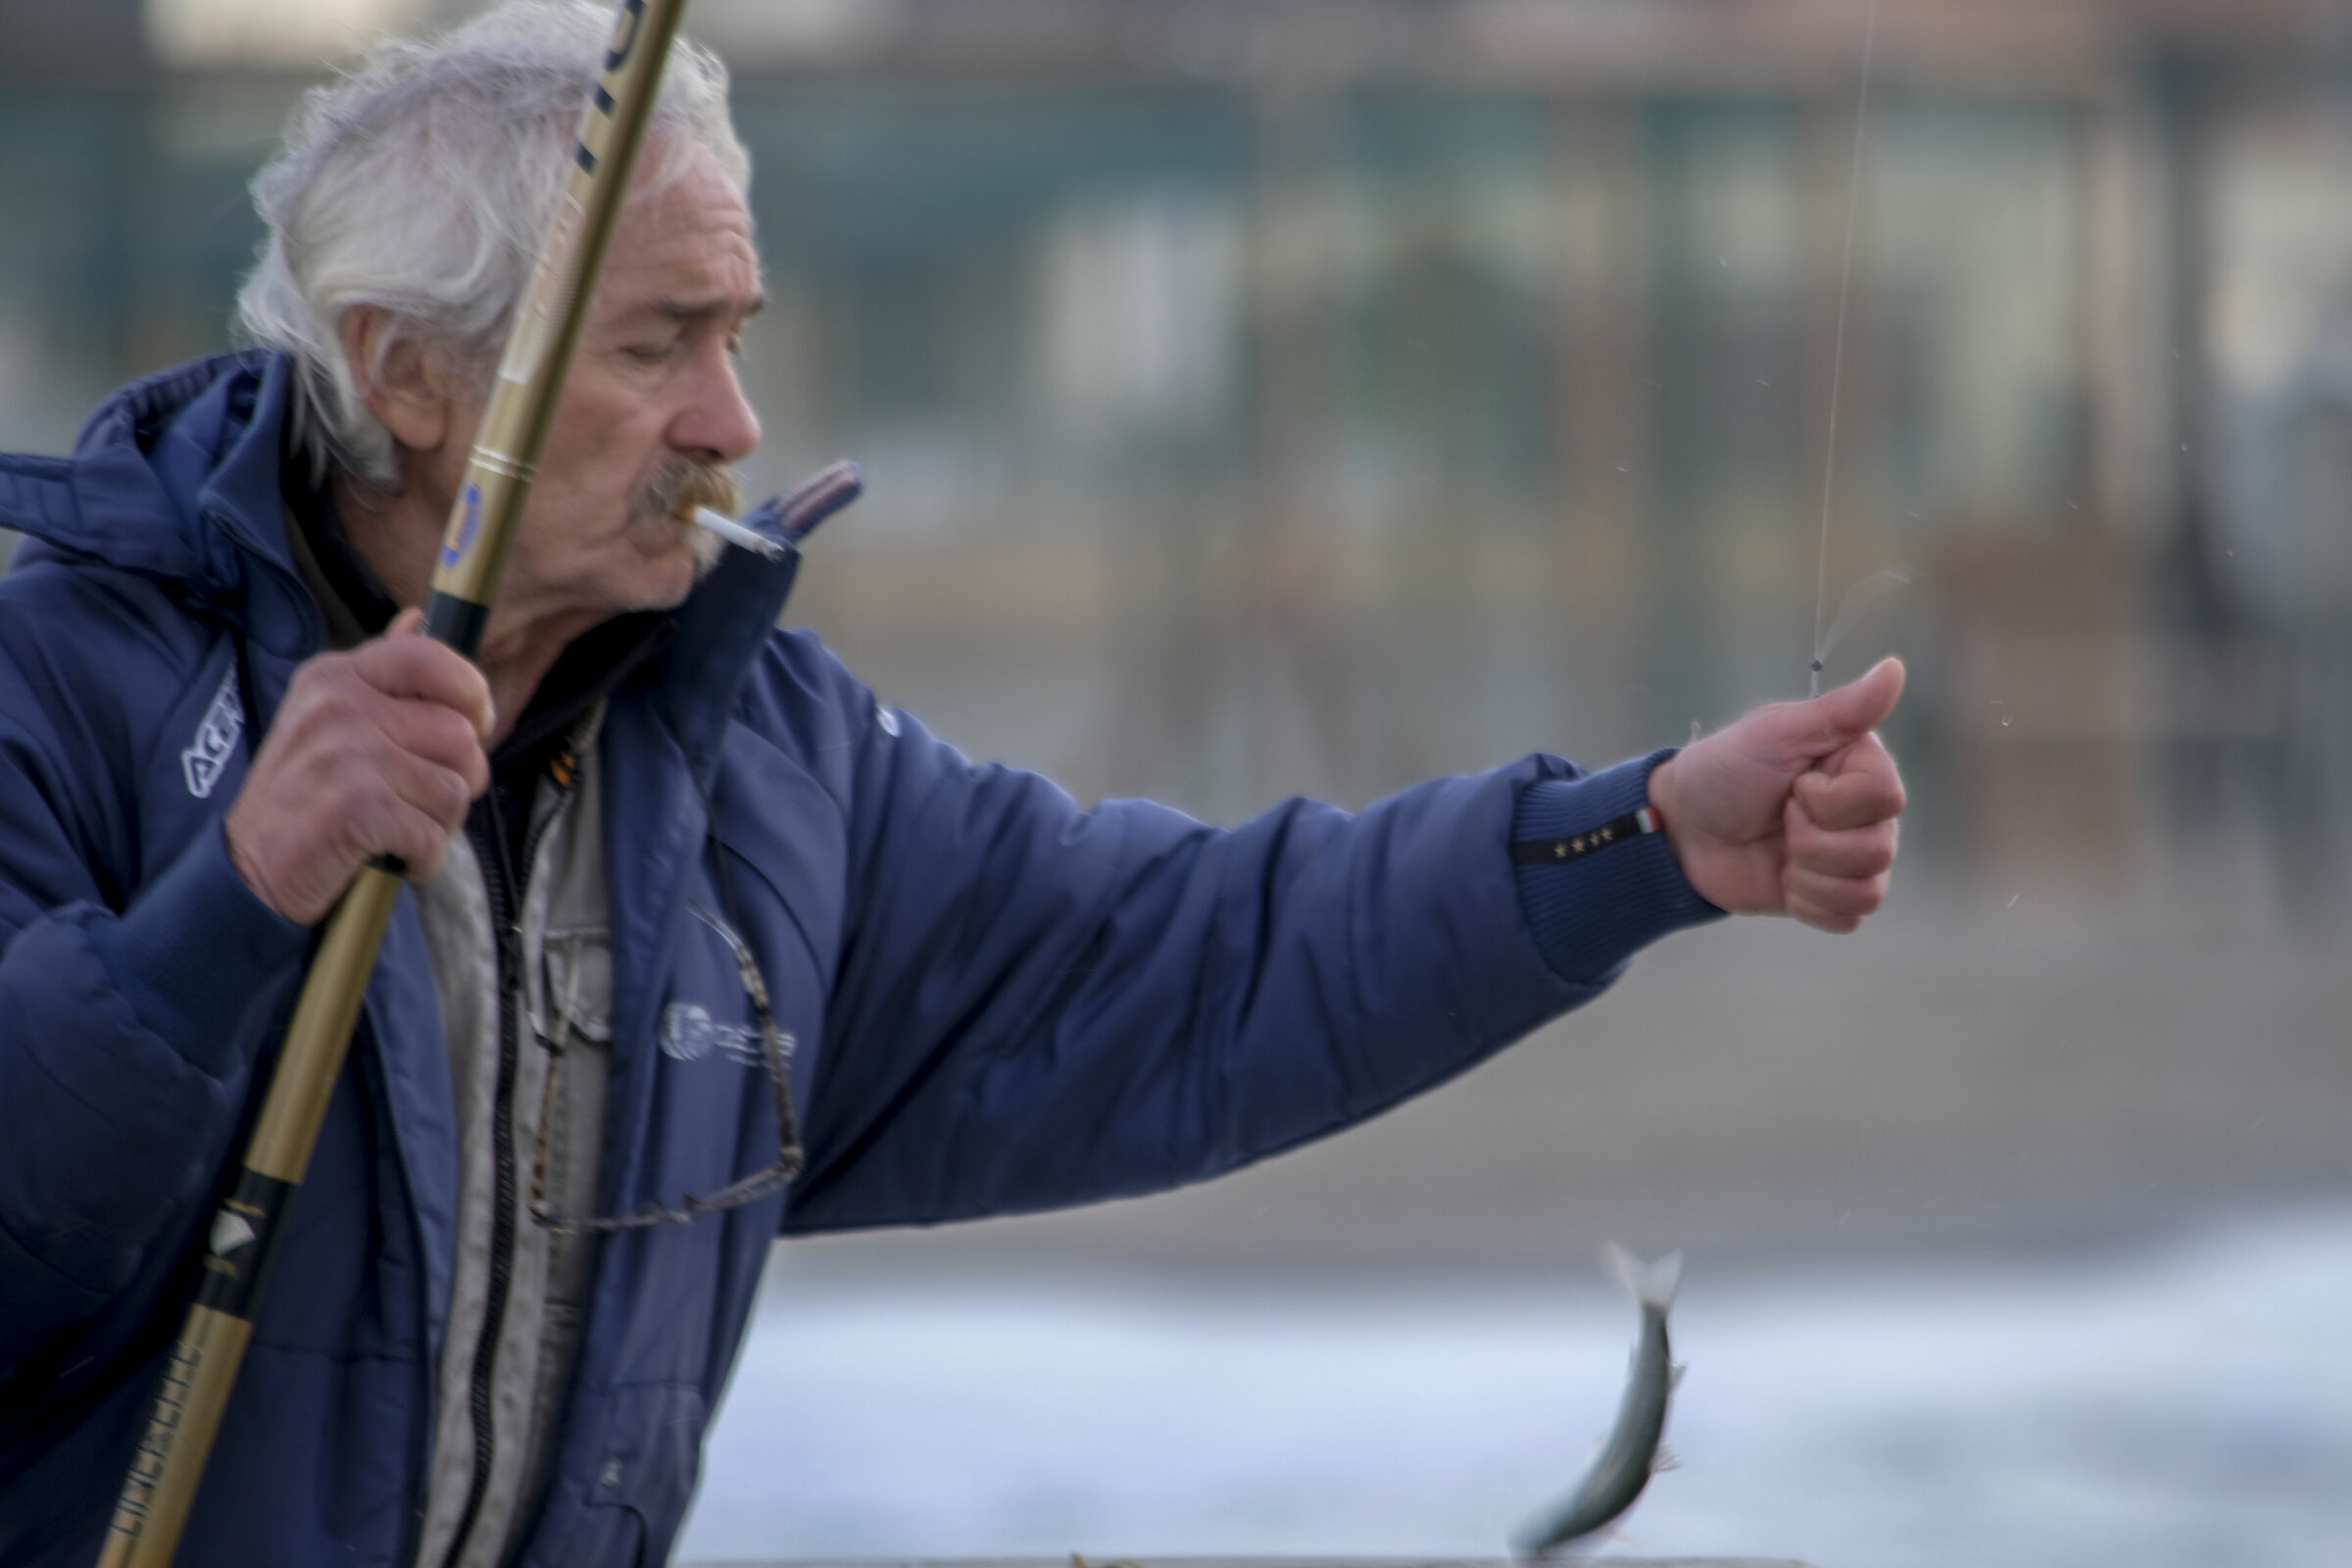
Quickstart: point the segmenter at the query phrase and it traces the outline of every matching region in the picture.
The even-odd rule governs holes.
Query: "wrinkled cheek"
[[[671,516],[640,513],[633,515],[622,536],[637,555],[647,558],[683,558],[694,553],[694,536],[706,532]]]
[[[624,537],[625,548],[616,552],[612,599],[616,605],[648,609],[671,608],[682,602],[705,568],[703,543],[705,532],[668,518],[652,518],[631,525]],[[712,546],[724,545],[711,536]]]

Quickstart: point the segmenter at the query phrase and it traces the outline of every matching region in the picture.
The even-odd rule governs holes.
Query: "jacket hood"
[[[0,455],[0,522],[57,550],[95,557],[122,569],[174,584],[207,601],[234,600],[250,590],[254,558],[273,563],[292,580],[278,500],[282,427],[288,405],[289,364],[281,354],[248,350],[201,360],[148,376],[117,391],[95,410],[68,459]]]

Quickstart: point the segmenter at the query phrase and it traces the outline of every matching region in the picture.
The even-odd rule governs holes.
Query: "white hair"
[[[341,344],[340,321],[353,307],[379,306],[390,318],[376,359],[403,338],[434,343],[485,384],[559,198],[569,143],[613,29],[613,11],[591,0],[510,0],[469,24],[431,41],[394,40],[375,47],[350,72],[306,93],[289,120],[282,148],[251,184],[268,234],[238,299],[238,323],[246,340],[285,351],[294,361],[294,442],[321,477],[330,464],[378,488],[397,488],[395,442],[365,406]],[[726,68],[710,52],[681,39],[673,46],[647,136],[656,178],[666,178],[695,147],[710,150],[735,183],[748,190],[750,162],[728,120]]]

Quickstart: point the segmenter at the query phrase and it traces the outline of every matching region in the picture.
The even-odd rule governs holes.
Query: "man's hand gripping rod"
[[[401,881],[401,866],[387,857],[364,871],[327,919],[242,1165],[211,1227],[200,1288],[166,1370],[108,1532],[100,1568],[160,1568],[172,1561],[249,1337],[257,1298],[338,1077]],[[505,348],[494,391],[447,527],[424,616],[424,631],[469,658],[476,656],[516,516],[528,494],[604,253],[624,197],[685,0],[621,0],[601,74],[581,118],[567,181]]]

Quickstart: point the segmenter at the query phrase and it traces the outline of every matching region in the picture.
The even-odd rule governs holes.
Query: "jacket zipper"
[[[512,1286],[515,1243],[517,1171],[512,1109],[519,1061],[519,1009],[524,956],[519,905],[541,837],[558,813],[549,810],[528,830],[519,868],[510,863],[505,831],[495,803],[496,784],[489,793],[490,809],[466,823],[484,883],[497,940],[499,1055],[492,1120],[495,1198],[487,1295],[470,1376],[469,1405],[474,1442],[472,1475],[464,1508],[442,1564],[455,1568],[465,1552],[487,1492],[495,1456],[493,1391],[497,1350]],[[552,779],[544,781],[551,788],[563,788]]]

